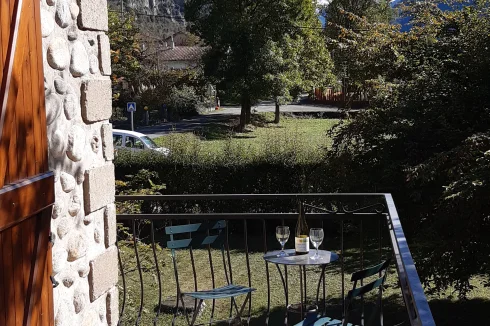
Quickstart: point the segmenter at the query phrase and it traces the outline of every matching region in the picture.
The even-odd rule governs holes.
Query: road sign
[[[127,105],[127,111],[130,112],[136,112],[136,103],[134,102],[128,102]]]

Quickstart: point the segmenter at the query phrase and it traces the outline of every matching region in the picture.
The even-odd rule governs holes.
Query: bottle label
[[[295,237],[295,251],[297,252],[304,253],[308,253],[309,251],[309,238],[308,236],[304,237]]]

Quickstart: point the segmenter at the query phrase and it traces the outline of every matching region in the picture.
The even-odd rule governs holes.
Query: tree
[[[288,35],[284,36],[280,43],[272,45],[271,52],[271,61],[276,70],[269,72],[266,76],[266,80],[270,94],[273,98],[275,102],[275,123],[279,123],[280,117],[280,105],[284,103],[288,102],[297,97],[298,93],[305,90],[310,90],[319,85],[331,85],[334,81],[334,75],[332,74],[333,66],[329,53],[325,46],[325,40],[317,30],[310,29],[301,35],[296,35],[294,39]]]
[[[330,59],[324,49],[319,53],[309,52],[303,48],[311,44],[318,44],[313,38],[320,38],[320,24],[315,12],[315,6],[312,0],[279,0],[272,5],[266,1],[230,0],[189,0],[186,4],[185,17],[191,24],[191,31],[211,47],[204,59],[204,73],[231,97],[240,101],[242,109],[240,120],[241,129],[250,121],[251,105],[262,98],[273,96],[277,98],[289,96],[291,88],[303,86],[301,82],[287,80],[291,78],[300,78],[309,77],[306,73],[299,73],[298,62],[304,60],[309,63],[315,60],[315,67],[320,66],[319,61],[324,61],[322,69],[329,68]],[[290,58],[294,56],[297,61],[293,64]],[[306,59],[303,54],[310,54]]]
[[[201,77],[202,73],[199,69],[175,70],[161,69],[158,63],[158,57],[162,47],[160,43],[164,40],[156,40],[148,34],[142,36],[140,28],[136,21],[134,13],[128,12],[122,18],[119,13],[109,12],[109,35],[111,47],[113,94],[115,103],[124,106],[126,102],[135,101],[141,106],[147,106],[152,110],[159,110],[162,104],[167,103],[172,96],[186,86],[185,90],[188,95],[193,91],[193,99],[198,98],[205,93],[203,89],[204,82]],[[189,36],[189,40],[193,42],[197,38]],[[140,114],[144,111],[137,111],[137,119]],[[148,24],[143,26],[148,29]]]
[[[370,86],[373,95],[370,107],[350,122],[339,125],[332,133],[335,137],[329,159],[331,164],[338,167],[338,189],[344,191],[377,191],[393,193],[412,243],[416,243],[417,268],[428,289],[443,290],[453,285],[462,297],[471,290],[470,279],[473,275],[490,274],[490,241],[488,235],[490,231],[490,205],[487,198],[490,193],[490,116],[488,106],[490,99],[490,59],[484,50],[490,46],[490,10],[486,2],[461,7],[455,2],[452,11],[442,11],[434,3],[418,2],[403,9],[412,17],[412,30],[403,33],[387,25],[370,23],[359,17],[354,17],[363,30],[344,29],[338,41],[346,46],[358,80]]]
[[[109,30],[108,35],[110,40],[112,69],[113,96],[115,101],[125,101],[132,100],[138,91],[141,82],[141,78],[144,76],[142,62],[144,58],[143,52],[140,46],[139,39],[139,29],[136,23],[135,16],[130,13],[126,13],[124,17],[120,17],[120,13],[109,12]]]
[[[349,77],[349,83],[350,91],[357,91],[360,85],[352,85],[353,82],[351,74],[358,70],[352,69],[352,60],[351,53],[346,50],[346,45],[341,43],[339,45],[339,40],[345,35],[346,31],[354,31],[359,32],[367,28],[365,24],[381,24],[385,27],[389,27],[389,24],[393,18],[394,12],[390,5],[390,1],[383,0],[379,1],[373,0],[333,0],[327,5],[323,6],[322,11],[327,23],[325,30],[325,34],[330,41],[328,43],[335,65],[335,71],[336,75],[342,78]],[[372,61],[360,58],[362,62],[370,63]]]

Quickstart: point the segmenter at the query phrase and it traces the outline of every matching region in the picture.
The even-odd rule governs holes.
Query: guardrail
[[[161,221],[170,224],[176,221],[182,222],[216,220],[243,221],[244,243],[249,284],[251,284],[248,241],[249,235],[247,222],[260,222],[262,237],[262,250],[266,253],[268,248],[267,225],[269,220],[277,220],[284,224],[288,220],[297,219],[297,212],[261,212],[259,208],[254,206],[254,201],[267,202],[285,202],[284,209],[292,210],[295,201],[303,200],[311,210],[306,216],[307,220],[314,220],[323,227],[324,223],[338,222],[340,265],[342,276],[342,299],[346,294],[344,278],[345,269],[344,254],[346,227],[355,226],[360,233],[359,258],[361,268],[365,267],[364,228],[376,226],[378,243],[377,248],[379,261],[383,260],[383,233],[388,234],[402,295],[407,311],[407,319],[412,326],[431,326],[435,323],[409,249],[393,199],[390,194],[372,194],[354,193],[352,194],[215,194],[193,195],[141,195],[115,196],[118,202],[138,201],[173,204],[201,203],[206,202],[207,206],[202,209],[210,210],[213,202],[233,201],[239,207],[247,207],[246,212],[213,212],[200,213],[122,214],[117,215],[118,223],[126,224],[131,230],[140,282],[140,300],[134,324],[139,325],[143,309],[143,283],[141,263],[138,253],[138,240],[136,221],[149,221],[151,230],[149,243],[152,249],[159,290],[158,304],[153,321],[155,326],[161,315],[162,289],[162,281],[155,248],[155,231],[154,222]],[[120,258],[122,283],[121,320],[125,313],[127,293],[123,264]],[[266,262],[267,290],[268,299],[265,322],[268,324],[271,307],[271,291],[269,282],[270,272]],[[250,322],[251,301],[250,300],[248,321]],[[325,276],[322,281],[325,289]],[[342,301],[342,313],[345,308]],[[289,294],[285,293],[286,302]],[[364,301],[361,308],[364,312]],[[325,310],[325,296],[323,302]],[[193,268],[195,274],[194,259]]]

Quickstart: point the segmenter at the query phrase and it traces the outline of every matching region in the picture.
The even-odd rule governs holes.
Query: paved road
[[[326,112],[335,113],[340,110],[336,107],[323,105],[303,104],[292,104],[288,105],[284,105],[280,107],[281,112],[294,113],[322,113]],[[252,108],[253,111],[258,113],[267,112],[275,112],[275,105],[269,102],[265,102]],[[210,115],[217,114],[221,114],[240,115],[241,107],[224,107],[223,109],[216,111],[212,111],[209,113]]]
[[[212,111],[205,114],[177,122],[169,123],[165,123],[160,125],[138,128],[137,131],[146,134],[151,138],[155,138],[173,132],[190,132],[204,127],[210,124],[229,121],[238,118],[240,114],[240,107],[231,106],[229,107],[224,107],[217,111]],[[339,109],[335,107],[322,105],[291,104],[281,106],[281,112],[311,114],[320,113],[338,113]],[[262,103],[252,108],[253,113],[270,112],[275,112],[275,107],[273,103]]]

